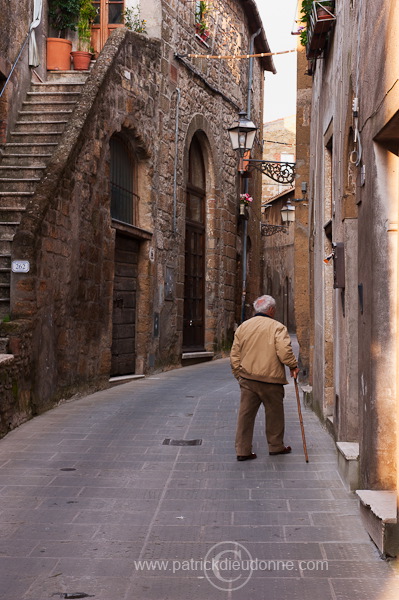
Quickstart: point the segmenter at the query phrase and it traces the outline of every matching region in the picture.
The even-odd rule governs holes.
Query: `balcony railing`
[[[330,33],[334,27],[336,21],[335,8],[335,3],[330,0],[319,0],[313,2],[313,6],[310,15],[309,25],[307,30],[308,34],[308,40],[306,48],[306,55],[308,59],[321,58],[327,45]]]

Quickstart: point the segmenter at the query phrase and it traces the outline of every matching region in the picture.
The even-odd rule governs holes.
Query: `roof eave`
[[[266,53],[271,52],[266,36],[261,18],[255,0],[241,0],[246,14],[248,18],[249,27],[251,34],[252,34],[261,29],[260,34],[255,39],[255,53]],[[269,71],[275,74],[277,72],[274,63],[272,56],[260,57],[260,61],[264,70]]]

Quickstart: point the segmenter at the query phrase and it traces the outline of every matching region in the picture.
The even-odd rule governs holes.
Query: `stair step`
[[[0,254],[0,267],[3,269],[7,269],[9,272],[11,268],[11,255],[9,254]]]
[[[45,125],[56,125],[63,124],[63,125],[69,121],[64,119],[65,120],[56,120],[40,121],[36,120],[30,121],[18,121],[14,124],[17,125],[25,126],[29,125],[38,125],[36,124]]]
[[[8,179],[0,178],[0,182],[2,190],[7,193],[34,192],[36,185],[40,180],[39,178],[32,179]]]
[[[41,143],[49,142],[58,145],[58,141],[54,141],[61,136],[62,132],[12,132],[10,136],[13,139],[19,139],[23,143],[30,145],[35,144],[37,139],[41,139]]]
[[[31,91],[27,92],[27,96],[30,97],[44,96],[45,97],[50,96],[54,96],[58,97],[63,96],[73,96],[77,97],[81,92],[82,91],[47,91],[47,92],[43,90],[41,91]],[[40,85],[42,84],[37,84]]]
[[[10,285],[8,284],[1,284],[0,282],[0,301],[9,301],[10,299]]]
[[[10,254],[11,250],[11,245],[12,239],[10,240],[1,240],[0,238],[0,255],[6,255]]]
[[[26,102],[28,101],[23,102],[23,109],[26,108],[30,109],[33,112],[39,112],[46,111],[47,108],[60,108],[62,105],[66,109],[70,108],[76,105],[77,99],[73,100],[64,100],[42,101],[36,101]]]
[[[0,191],[0,197],[4,199],[5,198],[9,197],[11,198],[13,197],[24,196],[28,197],[33,195],[33,192],[16,192],[4,191]]]
[[[7,169],[7,167],[12,168],[17,167],[22,170],[30,167],[43,169],[47,166],[43,164],[43,158],[48,159],[53,155],[51,154],[43,155],[19,154],[21,155],[15,154],[4,154],[1,160],[2,168]]]
[[[40,178],[41,174],[46,167],[46,165],[29,166],[15,165],[5,165],[1,164],[0,167],[0,181],[18,176],[18,178],[23,179],[27,179],[39,177]]]
[[[6,241],[10,239],[10,235],[11,237],[12,240],[16,232],[17,228],[20,224],[20,222],[0,222],[0,239]]]
[[[0,287],[1,285],[6,286],[10,286],[11,270],[9,269],[0,269]]]
[[[31,110],[21,111],[18,116],[20,124],[21,123],[31,122],[33,117],[34,117],[41,122],[45,122],[45,119],[49,119],[53,116],[58,117],[62,117],[64,116],[69,117],[73,111],[71,107],[69,110],[47,110],[44,112]]]
[[[54,122],[37,121],[31,122],[19,122],[15,124],[15,128],[11,133],[11,135],[20,134],[38,135],[49,134],[61,134],[64,129],[67,122],[65,119],[64,121]]]
[[[0,223],[9,222],[16,222],[20,223],[22,216],[23,212],[27,209],[24,207],[17,207],[13,208],[7,207],[0,207]]]

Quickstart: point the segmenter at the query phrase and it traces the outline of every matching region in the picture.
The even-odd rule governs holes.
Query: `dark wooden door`
[[[184,310],[183,333],[183,345],[185,350],[204,350],[204,227],[187,224],[186,229],[185,254],[185,287]]]
[[[135,373],[135,361],[136,357],[135,348],[136,314],[136,298],[138,267],[138,261],[139,243],[133,239],[117,232],[115,246],[115,266],[113,308],[113,329],[111,374],[114,376],[131,374]]]

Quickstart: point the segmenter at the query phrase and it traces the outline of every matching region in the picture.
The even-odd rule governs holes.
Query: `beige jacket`
[[[293,353],[290,338],[286,327],[278,321],[264,315],[257,315],[239,325],[236,331],[230,356],[230,360],[233,373],[236,378],[240,377],[270,383],[287,384],[284,366],[285,364],[291,369],[297,368],[297,361]]]

